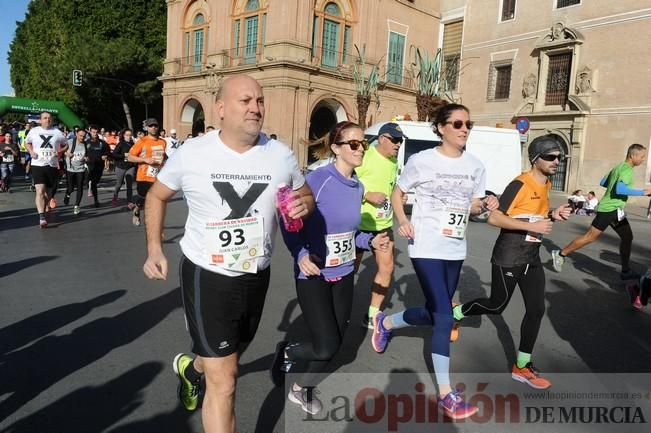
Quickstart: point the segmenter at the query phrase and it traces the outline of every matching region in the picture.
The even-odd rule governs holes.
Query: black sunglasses
[[[403,138],[401,137],[393,137],[389,135],[381,135],[384,137],[387,139],[388,139],[394,144],[400,144],[403,142]]]
[[[363,149],[363,150],[367,150],[369,145],[369,143],[366,139],[362,140],[356,140],[352,139],[354,140],[343,141],[334,143],[337,145],[349,145],[349,146],[352,151],[356,151],[361,145]]]
[[[444,123],[446,124],[450,124],[452,125],[454,129],[461,129],[464,124],[464,122],[460,120],[456,120],[451,122],[449,121]],[[465,125],[468,130],[472,129],[474,125],[474,121],[467,121],[466,120]]]
[[[550,162],[555,161],[557,158],[559,161],[560,162],[564,160],[564,156],[560,154],[557,155],[553,154],[547,154],[545,155],[540,155],[539,158],[545,161]]]

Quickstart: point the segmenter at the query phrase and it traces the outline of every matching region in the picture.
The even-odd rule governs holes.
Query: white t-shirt
[[[586,204],[584,205],[583,209],[588,210],[596,210],[596,208],[598,204],[598,200],[596,197],[592,197],[594,198],[587,200]]]
[[[257,145],[242,155],[227,147],[220,139],[220,130],[192,139],[192,146],[180,146],[173,157],[169,159],[158,175],[157,180],[175,191],[182,190],[189,209],[184,236],[180,243],[184,255],[195,264],[207,270],[229,276],[237,276],[243,273],[211,264],[211,256],[207,251],[206,242],[207,224],[211,222],[261,216],[263,220],[264,255],[257,258],[257,270],[269,267],[276,232],[278,228],[275,206],[275,196],[278,184],[285,183],[295,190],[304,186],[305,180],[299,169],[294,154],[288,146],[275,140],[269,140],[262,133]]]
[[[446,157],[435,148],[422,151],[410,157],[397,183],[398,187],[404,192],[414,189],[416,202],[412,211],[411,223],[414,227],[415,239],[408,246],[409,256],[413,258],[430,258],[446,260],[464,260],[466,256],[466,238],[449,237],[442,234],[443,227],[451,221],[464,220],[463,224],[467,224],[472,199],[485,196],[486,171],[479,159],[465,151],[459,158]]]
[[[175,151],[176,151],[179,146],[179,141],[176,139],[171,137],[167,137],[164,139],[167,143],[166,149],[165,151],[168,157],[169,159]]]
[[[40,167],[47,166],[58,168],[58,153],[63,146],[68,142],[61,131],[55,128],[45,129],[39,126],[31,129],[26,138],[26,143],[31,143],[34,151],[38,155],[38,159],[32,159],[31,165]]]

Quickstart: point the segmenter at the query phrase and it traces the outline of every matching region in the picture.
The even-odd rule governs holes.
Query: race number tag
[[[353,261],[355,258],[355,246],[354,241],[355,231],[335,234],[329,234],[325,236],[327,251],[326,262],[325,267],[332,267]]]
[[[543,236],[541,233],[529,232],[527,232],[525,236],[525,241],[527,242],[531,242],[538,243],[542,242]],[[529,223],[530,222],[535,222],[543,220],[545,218],[542,216],[537,215],[533,215],[528,218]]]
[[[149,177],[156,177],[160,170],[160,166],[156,166],[148,165],[148,167],[146,175]]]
[[[3,157],[2,161],[6,163],[13,163],[14,161],[14,155],[11,153],[6,153]]]
[[[164,151],[162,147],[160,146],[154,146],[156,147],[152,147],[152,157],[156,163],[161,164],[162,164],[164,156]]]
[[[392,216],[392,207],[389,198],[387,198],[382,205],[379,206],[376,211],[376,217],[379,218],[391,218]]]
[[[56,154],[57,153],[53,150],[55,149],[47,148],[39,148],[38,150],[37,148],[38,159],[43,160],[52,160],[55,158]]]
[[[441,227],[440,232],[443,236],[462,239],[464,239],[468,221],[468,209],[447,207],[444,211],[441,211]]]
[[[158,165],[152,166],[154,165],[148,165],[147,176],[152,177],[156,177],[160,171],[162,162],[163,162],[164,152],[163,148],[160,146],[152,147],[152,158]]]
[[[261,216],[229,220],[210,221],[206,225],[206,249],[209,256],[209,263],[230,270],[251,273],[257,273],[257,257],[264,257],[264,229],[263,220]]]
[[[622,209],[617,209],[617,215],[618,221],[622,221],[626,216],[625,211]]]

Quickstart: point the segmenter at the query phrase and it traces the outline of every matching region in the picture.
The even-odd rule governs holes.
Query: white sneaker
[[[319,413],[322,409],[322,404],[315,394],[320,392],[314,387],[304,387],[297,391],[295,391],[291,386],[288,395],[288,399],[292,402],[299,405],[301,409],[310,414],[314,415]]]
[[[554,250],[551,252],[553,268],[559,273],[563,270],[562,269],[565,259],[564,257],[560,255],[561,250]]]

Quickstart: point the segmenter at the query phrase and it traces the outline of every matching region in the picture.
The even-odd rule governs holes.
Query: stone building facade
[[[351,76],[351,69],[357,55],[357,48],[365,48],[366,72],[372,64],[379,64],[381,83],[379,101],[374,98],[368,112],[368,124],[406,114],[416,117],[414,77],[411,66],[416,48],[432,52],[439,42],[439,0],[167,0],[168,10],[167,35],[167,52],[163,75],[164,127],[177,129],[181,137],[210,125],[220,127],[214,109],[216,93],[222,80],[230,75],[242,73],[249,74],[259,80],[265,91],[266,117],[264,131],[275,134],[294,149],[301,164],[307,165],[310,153],[304,141],[321,135],[338,121],[347,119],[357,121],[356,92]]]
[[[601,177],[615,164],[623,160],[628,146],[634,142],[649,147],[651,136],[651,5],[648,0],[623,0],[615,2],[599,0],[441,0],[441,27],[453,24],[463,29],[458,80],[454,97],[472,108],[472,117],[481,124],[515,127],[516,118],[526,117],[531,125],[523,147],[540,135],[550,133],[555,135],[567,154],[567,159],[560,172],[553,180],[554,190],[564,191],[597,189]],[[651,166],[646,163],[643,168],[635,170],[637,187],[648,185],[651,177]],[[523,152],[523,167],[527,167],[526,152]]]

